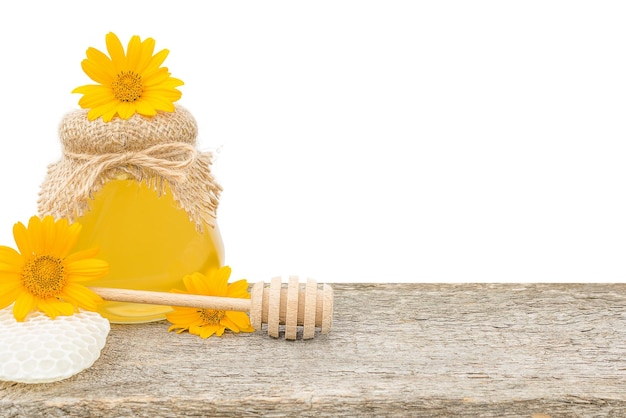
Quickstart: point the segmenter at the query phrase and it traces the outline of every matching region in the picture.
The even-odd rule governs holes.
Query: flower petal
[[[184,310],[180,308],[175,307],[173,312],[166,314],[167,320],[172,323],[187,323],[187,324],[196,322],[201,323],[202,321],[197,309],[190,309]]]
[[[231,283],[228,287],[226,296],[236,298],[250,298],[250,294],[248,292],[248,288],[249,286],[247,280],[244,279]]]
[[[183,95],[180,91],[173,89],[161,88],[159,85],[159,88],[150,87],[145,90],[142,96],[138,101],[143,101],[150,102],[154,100],[160,101],[171,102],[177,101]]]
[[[200,326],[196,326],[192,325],[193,326],[189,326],[188,330],[190,334],[199,335],[201,334],[201,328]]]
[[[231,272],[231,268],[229,266],[225,266],[220,268],[212,279],[213,290],[217,296],[223,296],[227,295],[228,289],[228,280],[230,276]]]
[[[102,116],[104,122],[107,122],[111,120],[113,115],[116,113],[117,106],[119,102],[116,98],[115,100],[102,105],[103,106],[98,106],[91,109],[88,113],[88,120],[94,120],[101,116]],[[105,118],[105,114],[109,116]]]
[[[135,102],[136,106],[137,113],[138,113],[145,116],[153,116],[157,114],[157,110],[146,101],[140,99]]]
[[[56,257],[61,258],[61,252],[64,246],[66,245],[69,238],[69,221],[65,218],[61,218],[55,221],[51,216],[52,221],[51,230],[49,234],[50,239],[48,243],[47,254],[52,255]]]
[[[161,83],[166,81],[169,78],[170,74],[167,68],[161,68],[147,76],[143,77],[143,85],[147,88],[151,87],[156,86]]]
[[[22,282],[21,273],[10,272],[6,272],[0,271],[0,292],[9,288],[9,287],[20,286]]]
[[[35,228],[31,230],[31,224],[29,221],[29,230],[31,242],[34,248],[37,244],[38,248],[35,250],[37,254],[44,254],[58,256],[58,255],[54,253],[54,249],[57,237],[57,233],[60,232],[56,225],[53,216],[45,216],[40,223],[41,228],[38,232]]]
[[[227,317],[225,315],[220,321],[220,325],[221,325],[229,329],[235,333],[238,333],[240,330],[238,326],[232,321]]]
[[[108,122],[110,121],[117,116],[117,111],[115,107],[114,109],[107,111],[102,114],[102,119],[104,122]]]
[[[152,96],[147,94],[143,94],[145,95],[140,99],[150,104],[154,109],[168,112],[172,112],[176,109],[171,101],[166,99],[160,96]]]
[[[37,304],[37,308],[43,312],[48,316],[53,319],[60,315],[67,316],[73,315],[75,311],[75,307],[71,304],[66,302],[62,302],[52,298],[50,299],[40,300]]]
[[[193,325],[196,326],[202,325],[203,322],[199,315],[195,314],[196,315],[178,315],[171,313],[166,314],[166,318],[170,323],[175,324],[182,326],[188,327]]]
[[[16,244],[21,254],[27,257],[31,256],[33,254],[33,250],[30,244],[28,236],[28,230],[20,221],[14,225],[13,229],[13,233]]]
[[[106,35],[106,44],[108,52],[114,67],[116,73],[127,70],[125,52],[124,54],[124,49],[118,37],[112,32],[111,32]]]
[[[210,292],[211,290],[208,284],[206,277],[200,273],[196,272],[194,274],[188,275],[183,278],[183,282],[187,290],[192,294],[209,295],[216,296]]]
[[[118,115],[123,119],[129,119],[135,112],[135,106],[134,102],[120,102],[120,103],[117,108]]]
[[[73,261],[70,263],[65,263],[66,273],[70,276],[76,275],[77,276],[97,278],[105,276],[109,271],[109,266],[107,262],[103,260],[92,258],[84,259]]]
[[[21,289],[18,285],[13,287],[0,287],[0,309],[4,309],[15,301],[18,297],[20,295]]]
[[[215,334],[219,336],[220,335],[224,332],[224,327],[217,325],[209,325],[207,326],[199,327],[199,334],[201,338],[205,339]]]
[[[75,222],[65,228],[64,236],[63,239],[59,239],[57,243],[57,247],[55,249],[59,258],[66,258],[70,252],[76,244],[80,236],[80,233],[82,229],[82,224]],[[63,219],[58,221],[59,222],[65,221],[67,224],[67,220]],[[97,248],[96,251],[97,254]]]
[[[65,263],[68,264],[85,259],[92,258],[99,253],[99,248],[90,248],[88,249],[82,250],[71,254],[65,257],[64,260]]]
[[[29,219],[27,230],[27,238],[30,245],[31,249],[34,254],[42,254],[43,252],[44,243],[42,237],[42,221],[38,216],[34,216]]]
[[[143,73],[144,76],[151,76],[152,72],[157,71],[161,65],[167,57],[169,53],[169,50],[163,49],[156,54],[152,57],[149,63],[144,70]]]
[[[136,35],[133,35],[128,43],[126,60],[127,62],[127,68],[131,71],[136,71],[141,57],[141,44],[140,37]]]
[[[61,297],[76,306],[91,311],[95,311],[98,309],[98,305],[103,302],[102,298],[94,292],[86,287],[75,283],[69,283],[64,288]]]
[[[181,326],[177,325],[172,325],[168,328],[168,332],[170,332],[176,330],[176,333],[181,333],[188,329],[188,327]]]
[[[155,44],[155,40],[151,38],[147,38],[142,42],[141,49],[141,54],[139,59],[137,63],[136,71],[140,74],[144,73],[146,68],[149,64],[152,58],[154,50]]]
[[[99,67],[101,72],[106,73],[106,78],[110,80],[109,82],[103,83],[101,81],[93,80],[103,84],[108,84],[113,80],[116,75],[115,68],[110,58],[106,54],[95,48],[91,47],[88,48],[86,53],[87,59],[96,66]]]
[[[243,331],[250,329],[254,330],[251,325],[249,317],[246,313],[242,312],[234,311],[226,311],[225,316],[231,321],[239,328]]]
[[[91,108],[98,107],[117,100],[114,95],[110,87],[99,85],[87,85],[76,88],[71,92],[76,93],[82,93],[83,95],[79,101],[79,105],[83,108]]]
[[[169,77],[169,78],[158,86],[159,88],[172,89],[184,85],[183,81],[177,78],[171,77]]]
[[[37,301],[33,295],[26,291],[21,291],[15,301],[13,308],[13,312],[15,319],[19,322],[23,322],[26,316],[36,307]]]
[[[114,78],[108,70],[108,65],[105,67],[100,63],[93,60],[86,59],[81,62],[81,66],[84,72],[94,81],[105,85],[109,85],[113,82]]]
[[[22,268],[24,263],[24,259],[17,251],[12,248],[4,246],[0,246],[0,271],[7,272],[19,273]]]
[[[141,100],[145,101],[151,104],[156,107],[165,107],[171,105],[176,101],[182,96],[181,92],[176,90],[158,89],[151,87],[145,89],[142,95]]]

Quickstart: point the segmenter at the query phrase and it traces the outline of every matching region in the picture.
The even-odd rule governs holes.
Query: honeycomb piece
[[[109,322],[96,313],[84,311],[70,316],[60,316],[53,320],[44,314],[39,312],[29,314],[24,322],[18,322],[14,319],[11,305],[7,308],[0,310],[0,380],[24,383],[45,383],[59,381],[70,377],[91,366],[99,357],[110,329]]]

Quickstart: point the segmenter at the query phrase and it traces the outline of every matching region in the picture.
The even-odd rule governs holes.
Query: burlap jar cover
[[[201,152],[196,148],[197,124],[190,112],[178,105],[175,112],[161,112],[151,118],[136,114],[126,120],[116,118],[106,123],[99,119],[88,121],[87,110],[79,110],[66,114],[62,120],[59,131],[63,152],[61,160],[49,166],[47,175],[41,187],[38,207],[40,216],[48,215],[73,221],[89,210],[89,202],[107,181],[124,176],[144,182],[161,194],[168,183],[174,199],[185,211],[198,230],[202,231],[205,226],[214,226],[221,188],[216,182],[210,170],[213,155],[209,152]]]

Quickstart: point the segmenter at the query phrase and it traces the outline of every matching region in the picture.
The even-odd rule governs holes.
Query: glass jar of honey
[[[73,111],[63,118],[59,131],[64,154],[61,160],[51,165],[41,189],[39,204],[39,214],[81,222],[82,230],[75,251],[96,247],[100,250],[97,256],[110,264],[110,273],[102,279],[84,283],[90,286],[162,291],[169,291],[174,288],[184,289],[181,278],[196,271],[205,271],[222,267],[224,260],[224,249],[216,218],[216,210],[221,189],[210,172],[212,154],[196,150],[197,125],[192,115],[184,108],[177,106],[175,112],[163,112],[151,117],[136,114],[125,120],[118,118],[105,123],[100,119],[89,121],[84,110]],[[106,301],[100,308],[101,315],[116,323],[137,323],[164,319],[171,307]]]

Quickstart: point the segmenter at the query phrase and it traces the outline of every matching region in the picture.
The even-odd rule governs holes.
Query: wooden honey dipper
[[[267,324],[268,335],[275,338],[279,338],[279,325],[285,325],[285,340],[297,340],[297,326],[303,326],[302,339],[310,339],[314,338],[316,326],[321,329],[321,334],[327,334],[332,326],[333,304],[333,290],[331,286],[324,283],[320,291],[315,280],[308,278],[302,289],[297,276],[291,276],[285,288],[280,277],[276,277],[271,280],[269,287],[266,287],[264,282],[258,282],[253,285],[250,299],[222,297],[124,289],[95,287],[89,288],[106,300],[113,301],[187,307],[222,310],[249,312],[251,324],[256,330],[260,330],[263,324]]]

